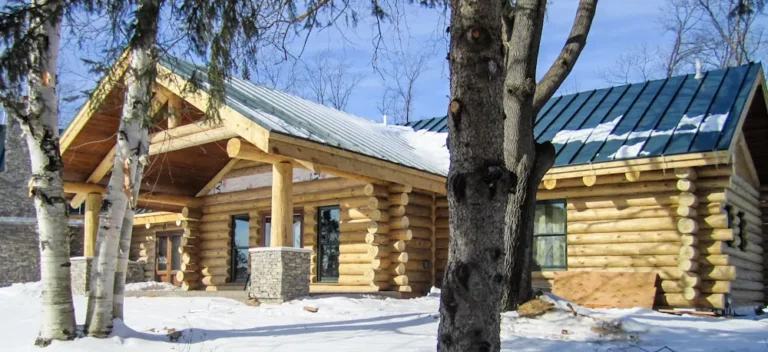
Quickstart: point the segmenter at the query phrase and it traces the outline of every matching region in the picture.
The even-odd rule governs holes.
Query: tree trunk
[[[63,164],[59,150],[58,116],[57,99],[55,91],[58,53],[61,30],[62,4],[58,1],[48,1],[35,4],[42,5],[46,14],[53,14],[52,17],[33,22],[31,27],[35,28],[42,43],[36,46],[41,51],[32,53],[33,67],[28,76],[29,108],[27,114],[22,114],[20,106],[7,107],[6,111],[14,115],[20,121],[30,154],[31,168],[31,178],[28,184],[30,196],[33,198],[36,210],[40,248],[41,283],[43,287],[41,299],[43,314],[42,326],[35,344],[39,346],[47,346],[53,340],[69,340],[74,338],[76,330],[71,288],[70,267],[70,235],[68,225],[67,202],[63,192]]]
[[[539,144],[534,141],[533,128],[537,112],[551,97],[569,74],[585,45],[597,5],[597,0],[581,0],[579,5],[571,32],[560,54],[540,82],[536,84],[536,68],[546,5],[546,0],[519,0],[513,9],[507,8],[508,15],[503,18],[506,52],[506,64],[507,74],[504,89],[504,150],[506,167],[517,175],[516,192],[510,193],[506,211],[505,246],[505,283],[502,301],[502,310],[515,310],[518,305],[531,299],[533,295],[531,284],[533,233],[537,188],[545,174],[554,163],[556,155],[554,147],[550,142]]]
[[[127,237],[127,249],[130,245],[130,234],[132,227],[132,219],[125,223],[127,207],[134,209],[138,198],[134,196],[141,182],[140,172],[147,160],[148,150],[147,128],[148,128],[152,89],[156,75],[157,54],[155,48],[159,14],[161,3],[157,0],[144,0],[140,4],[136,14],[137,22],[135,33],[129,44],[131,55],[131,64],[125,78],[126,90],[113,170],[100,213],[100,225],[92,274],[86,328],[90,337],[107,337],[112,332],[113,311],[122,311],[122,301],[115,306],[115,291],[121,294],[117,297],[122,300],[127,264],[127,250],[124,259],[120,262],[121,268],[116,270],[121,239],[124,244]],[[116,283],[116,271],[123,273],[119,277]],[[123,226],[128,226],[124,233]]]
[[[538,185],[532,185],[535,171],[536,153],[533,133],[534,113],[533,102],[536,90],[536,65],[546,4],[546,0],[519,0],[509,21],[505,21],[506,63],[507,74],[504,86],[504,143],[505,165],[518,176],[514,192],[510,193],[506,210],[505,245],[506,256],[504,260],[505,286],[501,303],[504,310],[514,309],[520,300],[525,300],[530,297],[520,297],[521,293],[528,296],[530,290],[521,290],[523,274],[527,269],[524,264],[531,262],[526,257],[528,242],[526,227],[533,225],[525,216],[532,215],[535,205],[535,193],[531,194]]]
[[[500,351],[500,322],[499,307],[503,276],[502,265],[504,254],[503,248],[504,214],[508,193],[515,182],[515,176],[504,168],[503,155],[502,93],[504,72],[500,22],[498,15],[502,9],[502,2],[485,2],[481,4],[468,0],[452,0],[450,43],[451,99],[449,114],[449,146],[451,154],[451,162],[448,180],[448,194],[450,221],[449,259],[446,268],[441,297],[438,351]]]

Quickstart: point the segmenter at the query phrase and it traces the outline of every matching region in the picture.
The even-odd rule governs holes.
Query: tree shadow
[[[415,313],[402,314],[340,321],[330,321],[301,324],[272,325],[241,329],[229,329],[221,330],[198,328],[190,328],[177,330],[180,334],[178,341],[172,341],[167,334],[162,334],[137,331],[129,328],[117,320],[115,324],[114,335],[123,338],[135,338],[148,341],[191,344],[226,339],[250,337],[297,336],[331,332],[359,332],[368,335],[377,331],[391,333],[408,334],[400,331],[402,329],[429,324],[435,321],[433,314]],[[344,337],[349,338],[350,334]]]

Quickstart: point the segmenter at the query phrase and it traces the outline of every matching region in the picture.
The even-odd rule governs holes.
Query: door
[[[181,283],[176,280],[176,272],[180,270],[181,260],[180,247],[181,249],[181,239],[182,233],[178,231],[171,232],[157,232],[156,246],[157,250],[156,257],[156,281],[171,283],[176,286],[180,286]]]

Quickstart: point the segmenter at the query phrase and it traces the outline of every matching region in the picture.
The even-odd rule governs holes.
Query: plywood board
[[[558,272],[555,277],[552,292],[558,296],[585,307],[602,308],[631,308],[636,307],[652,309],[656,290],[657,274],[640,272]]]

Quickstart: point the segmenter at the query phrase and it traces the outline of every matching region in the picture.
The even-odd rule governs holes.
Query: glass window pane
[[[319,281],[324,282],[334,282],[338,281],[339,271],[338,273],[339,261],[339,231],[340,207],[334,207],[318,208],[318,254],[319,258],[318,275]]]
[[[294,215],[293,230],[293,247],[297,248],[301,248],[303,246],[301,245],[302,229],[303,215],[299,214],[295,214],[297,215]]]
[[[248,275],[248,267],[249,259],[248,261],[249,253],[247,248],[241,248],[236,250],[236,266],[233,275],[234,276],[233,281],[238,282],[246,282]]]
[[[158,237],[157,242],[158,246],[157,257],[157,270],[162,271],[167,270],[168,258],[167,237]]]
[[[270,247],[271,239],[271,218],[270,216],[266,216],[264,222],[264,239],[265,247]]]
[[[553,234],[565,234],[566,228],[566,206],[564,201],[553,203],[549,202],[545,203],[538,203],[536,206],[534,224],[534,235]]]
[[[237,247],[249,247],[249,220],[246,215],[246,217],[235,217],[234,222],[234,241],[233,245]]]
[[[180,251],[181,241],[181,235],[171,236],[172,242],[172,250],[170,254],[171,260],[171,270],[180,270],[180,261],[181,255]]]
[[[566,268],[567,259],[566,240],[566,236],[538,236],[534,238],[533,256],[537,269],[562,269]]]

